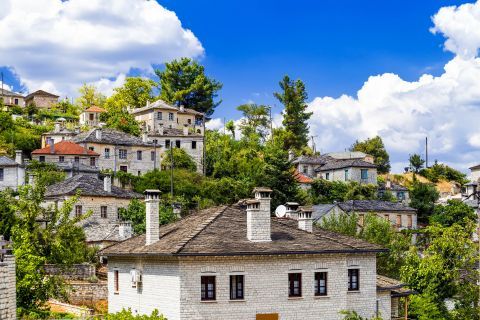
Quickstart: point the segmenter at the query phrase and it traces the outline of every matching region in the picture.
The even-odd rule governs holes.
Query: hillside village
[[[421,306],[429,303],[435,312],[463,313],[462,320],[478,313],[476,282],[478,255],[478,166],[472,167],[472,181],[460,172],[440,163],[427,167],[420,155],[410,156],[410,166],[402,173],[390,173],[388,155],[380,137],[355,142],[348,151],[314,152],[308,144],[308,130],[305,96],[288,76],[281,81],[281,91],[275,94],[293,120],[273,129],[267,106],[251,104],[239,106],[244,118],[238,128],[230,121],[223,130],[208,130],[206,124],[214,109],[217,88],[193,102],[156,94],[150,79],[131,78],[110,97],[103,97],[94,86],[83,85],[76,101],[61,100],[57,94],[39,90],[26,96],[2,90],[0,175],[2,252],[0,298],[0,319],[60,316],[68,313],[80,317],[97,316],[108,313],[154,314],[158,311],[167,319],[337,319],[354,316],[379,319],[415,319],[424,312]],[[449,261],[448,252],[457,252],[461,259]],[[34,279],[27,277],[28,270],[37,270]],[[443,261],[443,266],[431,265],[429,261]],[[445,240],[451,248],[441,249]]]

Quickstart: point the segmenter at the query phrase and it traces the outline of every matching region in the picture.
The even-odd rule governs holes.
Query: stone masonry
[[[2,241],[3,237],[0,236],[0,319],[5,320],[16,320],[16,289],[15,266],[15,261],[14,256],[8,253],[6,254],[2,254],[3,245],[6,242]]]

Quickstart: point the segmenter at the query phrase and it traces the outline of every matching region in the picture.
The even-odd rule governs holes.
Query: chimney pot
[[[147,143],[148,141],[148,136],[147,132],[143,132],[142,135],[142,142]]]
[[[152,244],[158,241],[160,236],[159,231],[159,202],[160,190],[153,190],[149,189],[145,190],[146,216],[146,245]]]
[[[103,139],[102,138],[102,129],[98,128],[95,130],[96,139],[99,140]]]
[[[15,162],[20,165],[23,165],[23,154],[22,150],[16,150],[15,153]]]
[[[298,218],[298,212],[299,204],[296,202],[288,202],[285,204],[286,210],[286,217],[289,218],[297,220]]]
[[[51,141],[50,144],[50,154],[54,154],[55,152],[55,150],[53,141]]]
[[[271,201],[270,194],[272,190],[268,188],[254,188],[255,199],[247,200],[247,237],[249,240],[254,242],[271,241],[271,216],[270,203]]]
[[[182,105],[181,104],[179,108],[180,112],[184,112],[185,110],[184,106]]]
[[[133,230],[132,226],[130,222],[121,222],[119,225],[119,236],[123,239],[127,239],[132,237],[133,235]]]
[[[54,132],[56,132],[57,133],[61,131],[61,123],[57,121],[57,122],[54,123]]]
[[[184,124],[183,130],[183,134],[187,136],[189,133],[189,129],[187,124]]]
[[[112,192],[112,183],[111,176],[109,175],[105,175],[104,178],[104,191],[110,193]]]
[[[300,209],[298,213],[298,228],[300,229],[311,233],[313,230],[313,221],[312,216],[313,208],[311,207],[300,207]]]

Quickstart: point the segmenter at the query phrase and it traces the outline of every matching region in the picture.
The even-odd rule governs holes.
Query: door
[[[256,316],[256,320],[279,320],[279,315],[276,313],[272,313],[270,314],[257,314]]]

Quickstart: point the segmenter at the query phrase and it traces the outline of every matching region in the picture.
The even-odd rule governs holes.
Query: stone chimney
[[[32,188],[35,187],[35,177],[34,173],[31,173],[31,171],[28,175],[28,183]]]
[[[147,143],[148,141],[148,134],[147,132],[143,132],[142,135],[142,142]]]
[[[158,133],[159,135],[163,135],[164,133],[164,127],[163,123],[159,123]]]
[[[180,112],[184,112],[185,110],[184,106],[182,105],[180,105],[179,110]]]
[[[295,155],[293,151],[291,150],[289,150],[288,153],[288,159],[289,161],[293,161],[295,157]]]
[[[189,132],[189,129],[187,124],[184,124],[183,131],[183,135],[188,136]]]
[[[120,238],[125,239],[131,238],[133,235],[133,231],[132,224],[129,222],[121,222],[119,225],[119,234]]]
[[[54,132],[56,132],[57,133],[61,131],[61,123],[57,121],[57,122],[54,123]]]
[[[392,186],[391,183],[392,182],[388,179],[389,180],[386,180],[385,186],[387,190],[390,190]]]
[[[256,199],[247,201],[247,238],[251,241],[256,242],[271,241],[271,215],[270,204],[271,200],[270,195],[272,190],[268,188],[260,188],[256,187],[253,191]]]
[[[50,141],[50,154],[54,154],[55,153],[55,149],[53,141]]]
[[[160,190],[153,190],[149,189],[145,190],[146,216],[146,245],[153,244],[159,240],[159,202]]]
[[[147,105],[146,106],[147,108],[150,107],[150,101],[147,101]]]
[[[22,150],[16,150],[15,153],[15,162],[20,165],[23,165],[23,154]]]
[[[298,212],[299,204],[296,202],[288,202],[285,204],[286,210],[286,214],[284,215],[288,218],[294,219],[297,220],[298,218]]]
[[[105,174],[103,181],[104,179],[104,191],[110,193],[112,192],[112,181],[111,176],[107,174],[106,176]]]
[[[97,140],[101,140],[102,138],[102,129],[98,128],[95,131],[95,135]]]
[[[314,231],[313,230],[313,221],[312,216],[313,208],[311,207],[300,207],[300,209],[298,212],[298,228],[305,231],[310,232]]]

